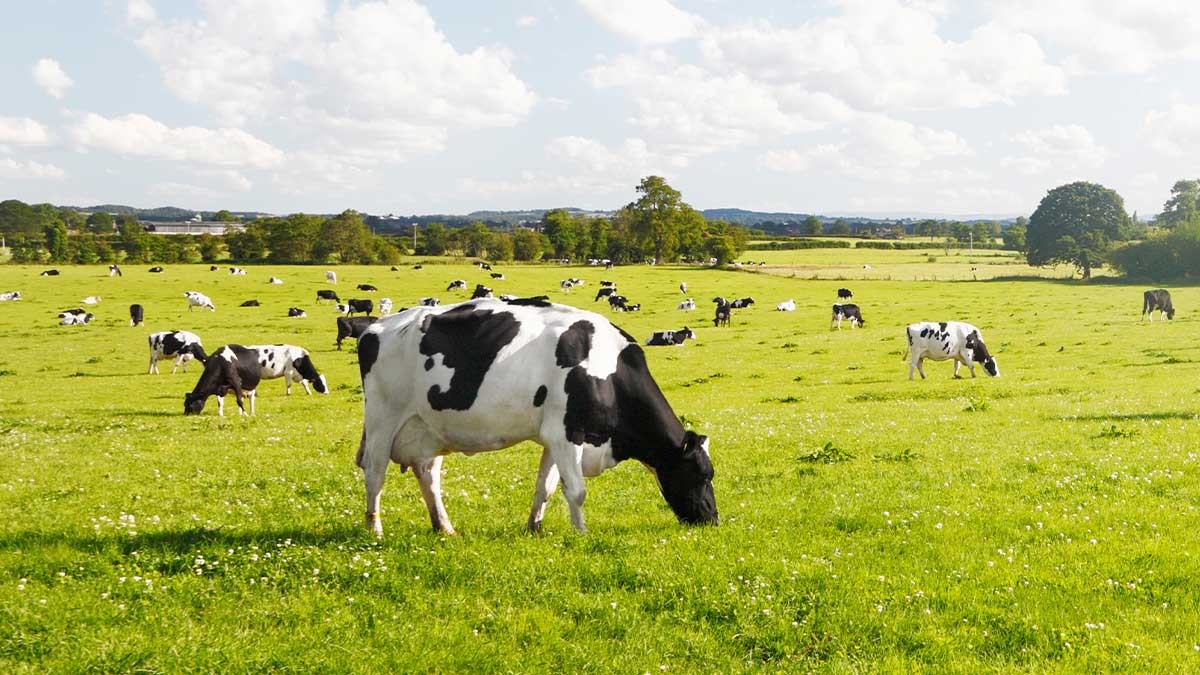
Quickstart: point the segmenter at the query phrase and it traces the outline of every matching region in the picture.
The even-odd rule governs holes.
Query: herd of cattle
[[[364,404],[363,436],[355,459],[365,478],[367,526],[381,535],[380,496],[389,463],[414,471],[434,529],[454,533],[441,496],[441,460],[446,452],[476,453],[503,449],[524,441],[539,442],[543,450],[527,527],[539,531],[547,501],[561,481],[574,527],[584,532],[584,478],[593,477],[629,458],[639,461],[654,473],[663,497],[681,522],[716,524],[719,519],[712,485],[713,473],[707,438],[685,429],[650,374],[639,341],[598,314],[551,302],[548,297],[493,296],[493,290],[477,283],[470,300],[446,305],[431,297],[391,315],[391,299],[380,300],[381,317],[372,316],[372,300],[352,299],[343,304],[334,290],[318,290],[317,302],[337,302],[337,349],[346,338],[356,338]],[[217,396],[219,415],[223,415],[225,394],[234,393],[240,413],[255,413],[256,388],[262,380],[283,378],[287,395],[295,382],[325,395],[330,389],[306,349],[293,345],[223,345],[208,355],[198,335],[188,331],[160,331],[149,335],[149,374],[157,374],[159,359],[174,358],[173,373],[195,359],[205,365],[199,380],[184,401],[184,414],[201,413],[209,396]],[[952,321],[911,323],[905,331],[910,381],[915,370],[924,379],[923,360],[953,360],[955,378],[964,364],[974,378],[977,363],[991,377],[1001,373],[977,326]],[[832,311],[831,330],[844,321],[861,328],[865,322],[849,288],[840,288]],[[1143,316],[1174,318],[1170,293],[1159,288],[1144,293]],[[714,326],[729,325],[734,310],[749,308],[755,300],[715,297]],[[606,297],[613,312],[637,311],[640,307],[617,293],[615,282],[604,280],[593,301]],[[646,346],[681,346],[696,333],[686,328],[653,332]],[[95,316],[77,307],[58,314],[64,325],[87,324]],[[188,308],[216,309],[211,299],[200,292],[187,291]],[[143,307],[130,305],[130,325],[143,324]],[[574,278],[560,282],[565,293],[586,283]],[[446,291],[467,291],[466,280],[454,280]],[[21,301],[18,290],[0,294],[0,301]],[[776,305],[776,311],[796,311],[791,298]],[[695,301],[689,296],[676,308],[694,311]],[[357,290],[375,293],[377,287],[359,283]],[[83,304],[99,304],[100,296],[88,296]],[[289,316],[304,316],[303,310],[292,307]],[[325,280],[336,284],[336,273],[330,271]],[[243,275],[245,270],[229,267],[230,274]],[[114,264],[109,275],[122,275]]]

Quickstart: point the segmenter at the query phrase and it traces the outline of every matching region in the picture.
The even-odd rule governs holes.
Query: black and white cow
[[[412,269],[416,270],[420,270],[424,269],[422,264],[417,264],[412,267]]]
[[[465,290],[467,286],[466,281],[461,279],[453,280],[448,286],[446,290],[449,291],[459,289]]]
[[[337,277],[336,272],[332,271],[325,271],[325,277],[326,281],[330,283],[337,283]]]
[[[215,265],[211,265],[210,267],[210,271],[217,271],[220,269],[219,266]]]
[[[679,286],[681,292],[685,295],[687,295],[687,287],[686,282],[681,282]]]
[[[256,389],[261,378],[262,368],[259,364],[259,354],[256,350],[235,344],[228,344],[216,350],[206,361],[204,371],[192,392],[185,395],[184,408],[185,414],[201,414],[208,396],[217,396],[219,416],[223,416],[224,396],[231,391],[235,394],[240,416],[246,414],[242,398],[248,396],[250,400],[250,416],[255,414]]]
[[[60,275],[60,271],[56,269],[48,269],[40,273],[40,276],[56,276]]]
[[[238,306],[243,307],[257,307],[262,305],[257,299],[252,299],[243,302]]]
[[[379,305],[379,310],[381,315],[386,316],[392,313],[393,301],[389,298],[380,298]]]
[[[369,316],[374,309],[374,302],[370,299],[349,299],[347,302],[347,314],[352,315],[356,313],[364,313]]]
[[[598,284],[602,287],[615,287],[615,282],[610,280],[601,280]]]
[[[268,284],[277,285],[281,285],[285,282],[281,279],[273,276],[268,279]]]
[[[560,280],[560,289],[568,292],[576,286],[575,280],[571,279]]]
[[[660,331],[653,333],[646,343],[647,346],[664,346],[669,345],[682,346],[687,339],[695,339],[695,334],[691,329],[685,326],[682,330],[674,330]]]
[[[490,278],[497,280],[504,280],[506,276],[502,273],[498,273],[494,272],[490,274]]]
[[[246,269],[242,268],[230,266],[229,269],[229,275],[237,275],[242,276],[246,275]]]
[[[786,301],[778,303],[776,307],[776,311],[781,311],[792,312],[796,311],[796,305],[794,299],[789,299]]]
[[[477,262],[476,264],[481,270],[490,271],[492,270],[492,266],[485,262]]]
[[[379,290],[375,286],[368,284],[358,284],[357,287],[358,290],[366,292],[376,292]]]
[[[599,289],[595,297],[594,302],[602,298],[609,297],[613,296],[616,292],[615,286],[607,286]]]
[[[336,343],[338,351],[342,349],[342,341],[347,338],[358,338],[371,325],[378,321],[378,317],[364,316],[358,317],[337,317],[337,338]]]
[[[909,380],[913,379],[914,368],[925,379],[922,363],[925,357],[935,361],[955,360],[954,377],[958,378],[960,365],[967,365],[974,379],[975,375],[974,364],[979,362],[989,376],[999,376],[998,364],[984,344],[979,329],[970,324],[962,322],[922,322],[909,325],[906,332],[908,347],[903,358],[910,361]]]
[[[189,312],[195,307],[207,308],[211,311],[215,311],[215,307],[211,299],[205,295],[195,291],[188,291],[183,294],[187,299],[189,304],[188,306]]]
[[[359,362],[364,394],[364,431],[355,462],[364,472],[368,527],[381,536],[380,497],[389,461],[414,470],[435,531],[454,532],[441,497],[442,453],[496,451],[530,439],[544,446],[527,528],[536,532],[541,528],[545,505],[561,479],[575,529],[587,531],[582,507],[587,493],[583,478],[596,476],[626,459],[639,460],[655,474],[664,498],[682,523],[718,523],[707,438],[685,430],[649,372],[642,349],[630,336],[599,315],[557,304],[518,304],[485,298],[437,308],[416,308],[373,326],[359,339]]]
[[[65,316],[59,315],[63,317],[59,325],[84,325],[90,323],[94,318],[94,314],[89,312],[84,314],[66,314]]]
[[[150,357],[149,374],[155,374],[159,372],[157,365],[158,359],[166,357],[174,357],[175,361],[171,373],[181,366],[186,373],[187,362],[194,358],[204,363],[208,358],[201,343],[200,339],[196,334],[186,331],[165,331],[154,333],[149,336]]]
[[[316,301],[319,305],[324,300],[332,301],[336,303],[340,303],[340,298],[334,290],[318,290],[316,293]]]
[[[678,304],[677,309],[684,311],[691,311],[696,309],[696,304],[694,298],[689,298],[684,301]]]
[[[18,301],[22,300],[20,291],[10,291],[8,292],[0,293],[0,302],[11,301]]]
[[[149,269],[149,272],[154,273],[163,273],[165,269],[161,266],[154,266]]]
[[[418,304],[421,306],[427,306],[429,307],[438,306],[439,302],[439,299],[434,297],[425,297],[420,299]]]
[[[636,304],[626,304],[621,306],[617,308],[618,311],[627,312],[636,312],[640,311],[641,307],[640,303]]]
[[[59,319],[75,315],[83,315],[87,313],[87,310],[80,308],[74,308],[72,309],[65,310],[57,314]]]
[[[716,305],[715,313],[713,322],[715,327],[723,326],[729,326],[732,312],[732,304],[723,297],[717,297],[712,300]]]
[[[117,264],[109,264],[109,277],[116,276],[123,276],[122,272]]]
[[[608,302],[610,306],[610,309],[620,311],[625,307],[628,302],[628,298],[624,296],[615,294],[608,295]]]
[[[285,378],[285,394],[290,396],[290,389],[293,383],[301,383],[307,394],[311,395],[313,389],[322,394],[328,394],[329,392],[325,376],[320,374],[315,367],[307,350],[299,346],[283,344],[274,345],[251,345],[246,348],[258,352],[261,380],[277,379],[281,377]],[[312,387],[308,386],[311,381]]]
[[[852,330],[856,325],[863,328],[864,320],[859,307],[855,304],[834,304],[832,309],[831,326],[832,330],[835,326],[839,331],[843,320],[849,320]]]
[[[754,303],[753,298],[747,297],[748,298],[734,299],[730,304],[731,309],[740,309],[748,307]]]
[[[142,305],[138,304],[131,304],[129,308],[130,318],[130,326],[135,327],[139,325],[144,325],[144,309]]]
[[[837,297],[841,300],[848,300],[853,298],[853,294],[850,289],[846,288],[839,288],[837,291]]]
[[[1153,312],[1157,309],[1160,313],[1160,321],[1165,315],[1168,320],[1173,319],[1175,313],[1170,294],[1166,289],[1156,289],[1154,290],[1148,290],[1144,292],[1144,300],[1141,320],[1145,320],[1148,313],[1151,321],[1154,322]]]
[[[288,316],[291,317],[305,318],[307,315],[305,311],[300,308],[294,307],[290,307],[288,311]]]
[[[477,284],[473,292],[471,299],[489,298],[493,297],[493,289],[492,289],[481,284]]]
[[[88,296],[81,299],[82,304],[92,305],[99,304],[102,300],[102,296]]]

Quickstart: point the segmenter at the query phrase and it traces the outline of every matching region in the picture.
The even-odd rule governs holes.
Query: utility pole
[[[417,234],[419,222],[415,221],[412,223],[413,235],[413,251],[415,255],[417,248]]]
[[[972,255],[973,253],[973,231],[969,236],[969,251]]]

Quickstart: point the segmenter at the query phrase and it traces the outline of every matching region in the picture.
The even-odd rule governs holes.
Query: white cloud
[[[253,186],[253,182],[243,174],[238,171],[230,169],[221,169],[219,170],[202,170],[198,172],[199,176],[211,179],[223,190],[234,192],[248,192]]]
[[[227,167],[244,167],[267,168],[281,165],[284,153],[271,145],[239,129],[229,128],[211,129],[194,126],[171,128],[145,115],[135,113],[109,119],[93,113],[84,113],[69,128],[70,136],[81,149],[101,149],[123,155]]]
[[[616,34],[644,45],[657,45],[666,44],[695,36],[705,24],[701,18],[676,8],[669,0],[579,0],[580,4],[589,15],[608,30]]]
[[[516,21],[517,26],[522,27],[529,27],[535,25],[538,21],[538,17],[530,15],[526,15],[518,18]]]
[[[1107,150],[1098,144],[1092,134],[1085,128],[1077,124],[1053,125],[1048,128],[1024,131],[1012,136],[1009,140],[1019,148],[1019,154],[1006,156],[1000,161],[1001,166],[1029,175],[1043,173],[1051,169],[1062,170],[1072,170],[1097,167],[1104,162],[1108,154]]]
[[[33,119],[0,116],[0,144],[10,144],[28,146],[43,145],[49,142],[49,132],[45,126]]]
[[[53,98],[61,99],[67,90],[74,85],[74,81],[68,76],[56,60],[48,58],[42,58],[32,66],[31,71],[35,83]]]
[[[1175,103],[1165,110],[1150,110],[1145,115],[1140,136],[1156,151],[1171,157],[1193,157],[1200,146],[1200,104]]]
[[[157,20],[157,13],[153,6],[146,0],[128,0],[126,7],[126,19],[129,24],[134,25],[140,25],[152,22]]]
[[[11,179],[49,179],[54,180],[63,178],[66,174],[64,170],[52,164],[46,164],[33,161],[21,161],[10,158],[0,158],[0,178]]]

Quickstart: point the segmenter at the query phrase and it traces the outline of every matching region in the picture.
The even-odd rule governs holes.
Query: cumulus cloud
[[[283,159],[283,152],[269,144],[239,129],[229,128],[212,129],[193,126],[172,128],[145,115],[135,113],[109,119],[94,113],[84,113],[68,128],[71,137],[80,149],[100,149],[127,156],[190,162],[213,166],[268,168],[279,166]]]
[[[146,0],[128,0],[126,7],[126,19],[129,24],[134,25],[140,25],[152,22],[157,20],[157,13],[153,6]]]
[[[1154,150],[1168,156],[1175,157],[1194,156],[1197,148],[1200,147],[1200,104],[1175,103],[1165,110],[1150,110],[1145,115],[1140,135]]]
[[[579,0],[581,6],[596,21],[609,31],[643,45],[659,45],[666,44],[695,36],[704,25],[703,20],[674,6],[669,0]]]
[[[52,97],[60,100],[67,90],[74,85],[74,81],[65,72],[56,60],[48,58],[42,58],[33,65],[31,69],[32,76],[36,84]]]
[[[33,119],[0,116],[0,144],[8,144],[25,146],[46,145],[50,139],[49,132],[45,126]]]
[[[66,174],[64,170],[57,166],[33,161],[22,161],[10,158],[0,158],[0,178],[11,179],[49,179],[54,180],[63,178]]]
[[[1066,170],[1097,167],[1107,158],[1107,150],[1098,144],[1092,134],[1085,128],[1077,124],[1052,125],[1045,129],[1027,130],[1014,135],[1009,139],[1019,150],[1019,154],[1008,155],[1001,160],[1001,166],[1026,174],[1039,174],[1051,169]]]
[[[517,26],[522,27],[529,27],[535,25],[538,21],[538,17],[530,15],[526,15],[518,18],[516,21]]]

